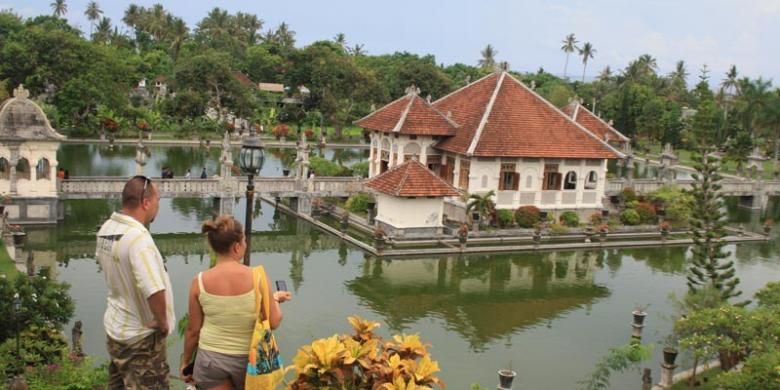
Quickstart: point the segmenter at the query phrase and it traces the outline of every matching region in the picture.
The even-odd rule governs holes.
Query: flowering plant
[[[667,232],[671,229],[671,225],[666,221],[659,223],[659,230],[663,232]]]
[[[601,223],[597,228],[598,232],[603,233],[608,233],[609,231],[609,225],[607,224]]]

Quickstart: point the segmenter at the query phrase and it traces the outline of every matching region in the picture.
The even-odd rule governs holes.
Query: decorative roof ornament
[[[535,90],[536,86],[536,84],[535,80],[531,80],[530,87],[530,88],[532,91]]]
[[[415,96],[419,95],[420,91],[420,89],[413,84],[406,88],[405,93],[410,96]]]
[[[432,96],[429,93],[426,97],[426,101],[427,103],[431,103]]]
[[[29,91],[24,88],[22,84],[21,83],[18,87],[13,90],[13,94],[15,98],[24,100],[29,98]]]

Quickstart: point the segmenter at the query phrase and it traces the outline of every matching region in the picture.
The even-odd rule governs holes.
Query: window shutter
[[[513,176],[513,182],[512,180],[513,187],[512,189],[516,191],[519,189],[520,175],[519,173],[514,173]]]

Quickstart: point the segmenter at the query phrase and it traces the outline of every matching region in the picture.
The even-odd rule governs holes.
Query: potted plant
[[[609,230],[609,225],[603,223],[599,225],[597,229],[599,233],[601,243],[602,242],[606,241],[606,240]]]
[[[289,126],[285,124],[279,124],[275,126],[274,127],[272,131],[276,138],[282,142],[286,142],[286,138],[289,133]]]
[[[23,228],[19,225],[9,225],[9,231],[13,238],[14,245],[22,245],[26,238],[26,233]]]
[[[678,354],[677,343],[677,338],[675,334],[671,333],[664,339],[663,357],[665,365],[673,366],[675,365],[675,361]]]
[[[661,234],[662,238],[662,240],[666,240],[667,237],[671,228],[671,226],[668,221],[664,221],[659,224],[659,230]]]
[[[763,225],[763,230],[765,234],[767,234],[771,231],[773,224],[773,220],[771,219],[766,219]]]
[[[541,222],[537,222],[534,226],[533,240],[537,246],[540,243],[542,235],[542,231],[544,226]]]
[[[512,383],[517,373],[510,368],[508,369],[502,369],[498,370],[499,380],[499,387],[502,389],[512,389]]]
[[[385,246],[386,238],[386,234],[385,230],[378,226],[374,228],[374,238],[375,248],[379,251],[383,250]]]
[[[634,323],[634,324],[638,325],[642,325],[647,315],[646,309],[650,306],[649,305],[649,304],[643,306],[641,305],[636,305],[634,310],[632,312]]]
[[[592,225],[588,225],[584,230],[584,233],[586,237],[585,240],[586,243],[590,243],[591,241],[591,239],[594,234],[594,229]]]
[[[314,198],[313,200],[312,198],[311,209],[311,213],[312,217],[316,217],[320,215],[322,210],[321,211],[323,204],[323,200],[320,198]]]
[[[467,241],[468,241],[469,227],[467,223],[462,223],[459,228],[457,232],[458,235],[458,239],[460,243],[462,248],[465,248]]]

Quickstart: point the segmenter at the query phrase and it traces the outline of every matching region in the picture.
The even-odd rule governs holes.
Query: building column
[[[16,167],[18,163],[19,159],[19,145],[10,145],[9,148],[10,150],[9,167],[10,193],[13,194],[17,194],[17,188]]]
[[[376,139],[375,134],[373,131],[370,135],[370,141],[369,145],[370,149],[369,162],[369,178],[373,177],[375,173],[374,172],[374,168],[376,155],[375,151]]]

